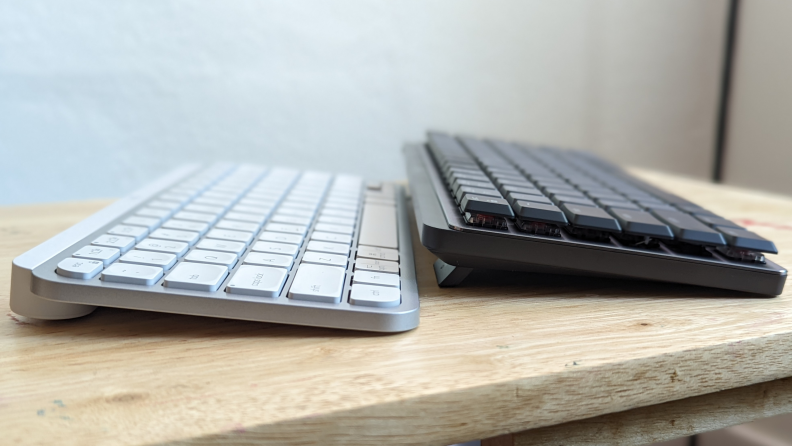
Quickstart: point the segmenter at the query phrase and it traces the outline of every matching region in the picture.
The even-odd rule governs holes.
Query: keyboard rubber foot
[[[449,287],[459,285],[473,270],[473,268],[469,268],[450,265],[439,259],[434,262],[434,270],[436,275],[438,286],[443,287]]]

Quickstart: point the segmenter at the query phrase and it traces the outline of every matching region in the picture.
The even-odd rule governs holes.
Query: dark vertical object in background
[[[721,87],[717,120],[715,151],[714,158],[712,179],[716,182],[721,182],[722,178],[727,132],[729,104],[734,55],[736,41],[737,25],[740,2],[740,0],[729,0],[724,47]]]

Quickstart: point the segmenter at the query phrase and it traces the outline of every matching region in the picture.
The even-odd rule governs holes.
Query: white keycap
[[[347,264],[347,257],[341,255],[324,253],[312,251],[306,251],[302,258],[301,264],[319,264],[331,266],[336,266],[346,268]]]
[[[113,235],[108,235],[106,234],[101,236],[96,239],[91,243],[92,245],[101,246],[111,247],[119,249],[121,253],[125,253],[130,250],[134,246],[136,241],[134,237],[129,237]]]
[[[225,208],[221,206],[198,204],[191,203],[184,207],[184,211],[190,212],[194,212],[210,214],[219,214],[225,211]]]
[[[281,268],[271,268],[249,265],[241,265],[226,287],[226,292],[233,294],[251,295],[265,297],[278,297],[285,282],[288,274],[286,270]]]
[[[234,193],[230,193],[211,190],[204,193],[200,196],[208,198],[214,198],[222,200],[229,202],[235,201],[238,195]]]
[[[207,233],[206,237],[210,239],[214,239],[234,241],[247,244],[253,239],[254,234],[251,232],[239,231],[224,229],[212,229]]]
[[[196,232],[202,235],[208,230],[209,226],[207,223],[173,219],[171,219],[162,224],[162,228],[169,229],[188,231]]]
[[[358,245],[357,257],[380,260],[397,261],[399,260],[399,255],[398,250],[395,249],[375,247],[363,245]]]
[[[199,249],[236,253],[239,257],[245,250],[247,246],[243,243],[222,240],[208,239],[203,239],[196,244],[194,248]]]
[[[212,225],[217,219],[217,215],[211,214],[193,212],[183,211],[175,213],[174,217],[175,219],[193,221],[201,222]]]
[[[378,205],[395,206],[396,204],[395,200],[390,200],[374,198],[366,198],[365,200],[365,204],[367,205],[371,204],[372,205]]]
[[[381,260],[358,258],[355,262],[355,270],[363,270],[374,271],[398,274],[399,272],[399,267],[397,262]]]
[[[139,250],[159,252],[167,253],[176,255],[178,257],[182,257],[188,251],[189,247],[188,243],[176,241],[146,238],[134,247]]]
[[[299,249],[298,245],[265,241],[258,241],[251,247],[251,251],[256,252],[264,252],[278,254],[295,256],[298,253]]]
[[[179,241],[187,243],[191,246],[197,242],[200,236],[197,232],[177,230],[173,229],[160,228],[152,232],[149,236],[149,238],[168,240]]]
[[[359,244],[388,248],[398,248],[398,241],[396,215],[396,208],[391,206],[375,205],[368,204],[364,206],[359,239]]]
[[[257,206],[240,204],[235,206],[230,210],[233,212],[245,213],[256,214],[269,214],[271,211],[273,206]]]
[[[350,304],[354,305],[385,308],[398,306],[401,302],[400,293],[399,289],[391,287],[384,287],[360,284],[356,284],[351,287],[351,291],[349,300]]]
[[[161,221],[157,218],[147,217],[133,216],[125,219],[122,223],[125,225],[137,226],[141,226],[145,227],[150,230],[154,230],[160,225]]]
[[[259,252],[251,252],[244,259],[243,264],[274,267],[280,268],[291,269],[294,261],[293,257],[289,255],[284,255]]]
[[[354,227],[345,225],[339,225],[324,223],[317,223],[315,227],[315,231],[352,235],[354,231]]]
[[[194,249],[187,254],[184,259],[186,261],[201,263],[216,264],[225,266],[230,269],[236,265],[238,258],[238,256],[234,253]]]
[[[190,194],[173,193],[167,193],[163,194],[158,197],[161,202],[175,202],[182,205],[188,202],[192,197]],[[156,207],[151,204],[155,202],[151,202],[150,205],[153,207]],[[161,206],[155,206],[158,207],[163,207]]]
[[[82,259],[86,259],[102,261],[105,267],[107,266],[120,257],[121,253],[119,249],[115,248],[95,246],[89,245],[82,248],[72,254],[72,257]]]
[[[358,200],[352,199],[333,197],[328,197],[326,204],[336,204],[357,207],[359,203]]]
[[[264,231],[260,235],[258,239],[265,241],[271,241],[281,243],[294,244],[298,246],[302,244],[304,237],[301,235]]]
[[[307,247],[307,251],[319,252],[348,256],[350,250],[349,245],[345,244],[338,243],[326,242],[315,240],[313,240],[308,243]]]
[[[314,231],[311,235],[311,240],[326,241],[345,244],[350,245],[352,240],[351,236],[343,234],[331,233],[326,232]]]
[[[268,209],[272,208],[276,205],[277,201],[276,199],[263,199],[245,198],[239,201],[239,206],[249,206],[255,209]],[[259,210],[254,212],[260,212]]]
[[[163,269],[159,267],[122,263],[112,264],[102,272],[101,280],[108,282],[114,282],[150,286],[154,285],[163,275]]]
[[[339,267],[310,264],[301,264],[298,269],[288,294],[289,298],[300,300],[304,300],[329,303],[338,303],[340,302],[344,284],[345,270]]]
[[[260,225],[268,218],[268,214],[260,214],[244,213],[231,211],[224,215],[224,219],[244,222],[253,223]]]
[[[216,206],[220,207],[225,210],[232,204],[226,200],[219,199],[215,198],[205,197],[199,197],[192,201],[192,204]]]
[[[296,225],[277,223],[268,223],[265,227],[266,231],[287,233],[290,234],[304,235],[307,230],[307,226],[300,225]]]
[[[321,223],[337,225],[354,226],[356,222],[353,218],[335,217],[333,216],[321,215],[318,220],[319,223]]]
[[[284,223],[288,224],[301,225],[305,226],[310,225],[312,219],[308,217],[302,217],[290,215],[286,215],[277,213],[272,216],[273,217],[269,220],[274,223]]]
[[[164,287],[214,292],[218,289],[228,274],[228,268],[224,266],[198,263],[188,262],[182,262],[167,275],[164,282]]]
[[[154,200],[148,203],[147,202],[147,207],[170,210],[168,211],[174,212],[180,208],[183,204],[181,200]]]
[[[350,205],[335,203],[331,202],[325,204],[325,208],[328,209],[333,209],[343,211],[351,212],[355,212],[358,210],[358,206],[354,206]]]
[[[278,215],[284,215],[301,217],[312,218],[315,213],[314,211],[298,209],[287,207],[279,207],[277,211]]]
[[[372,271],[359,270],[354,273],[352,281],[353,284],[363,284],[393,287],[400,288],[400,280],[398,275],[394,274]]]
[[[345,218],[352,219],[356,219],[357,215],[357,212],[341,210],[333,209],[323,209],[320,216],[328,216]]]
[[[177,260],[177,256],[173,254],[139,250],[135,249],[121,256],[120,262],[160,267],[166,270],[172,268]]]
[[[98,260],[87,260],[72,258],[67,258],[58,263],[56,270],[56,274],[67,277],[86,280],[95,277],[103,268],[103,262]]]
[[[162,221],[167,218],[171,216],[172,212],[171,210],[158,208],[148,207],[144,207],[146,208],[139,209],[136,213],[137,216],[156,218]]]
[[[252,223],[222,219],[214,227],[220,229],[225,229],[238,231],[255,232],[260,228],[260,225],[256,223]]]
[[[309,212],[314,213],[318,205],[300,202],[288,202],[284,201],[278,208],[280,210],[290,209],[301,210]]]
[[[135,238],[136,241],[140,241],[144,238],[149,234],[149,230],[145,227],[124,225],[118,225],[108,230],[108,234],[126,236]]]

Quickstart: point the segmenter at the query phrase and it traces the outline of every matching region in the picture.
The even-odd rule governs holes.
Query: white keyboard
[[[11,308],[20,315],[42,319],[64,319],[82,316],[100,306],[371,331],[398,332],[417,327],[419,307],[404,190],[399,186],[387,183],[365,184],[360,177],[255,166],[219,164],[208,167],[186,166],[105,209],[14,260],[12,275]]]

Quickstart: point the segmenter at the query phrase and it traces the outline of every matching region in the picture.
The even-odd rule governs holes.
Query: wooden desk
[[[475,271],[463,288],[440,289],[435,285],[429,253],[416,244],[422,308],[421,327],[400,335],[380,335],[101,308],[83,319],[57,322],[32,321],[12,314],[8,306],[9,273],[12,258],[107,204],[103,201],[0,208],[0,355],[0,444],[60,444],[234,443],[284,445],[446,444],[539,428],[528,433],[491,440],[489,444],[580,444],[588,442],[640,444],[792,410],[792,371],[792,292],[773,299],[747,298],[739,293],[661,283]],[[775,241],[783,253],[774,260],[792,266],[792,200],[645,172],[643,177],[702,203],[728,218],[751,220],[749,227]]]

